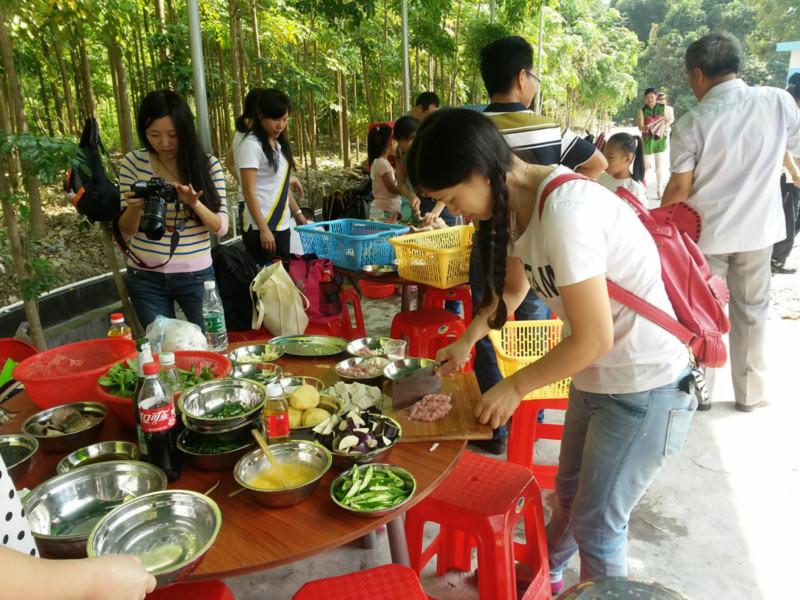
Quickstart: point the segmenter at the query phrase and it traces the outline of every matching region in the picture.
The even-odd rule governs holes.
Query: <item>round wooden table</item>
[[[417,482],[417,493],[401,510],[380,518],[361,517],[337,507],[329,498],[329,485],[340,471],[331,469],[313,495],[299,505],[283,508],[270,508],[260,505],[246,491],[229,499],[228,494],[238,488],[231,471],[205,472],[185,465],[180,479],[168,487],[192,490],[203,493],[219,482],[218,486],[210,495],[219,505],[222,515],[222,525],[218,538],[190,579],[217,579],[250,573],[297,561],[337,547],[367,535],[381,525],[387,524],[392,561],[408,565],[402,516],[402,512],[419,502],[440,484],[454,466],[467,443],[462,440],[440,442],[434,450],[431,442],[397,443],[385,461],[404,467],[413,474]],[[335,359],[307,359],[285,358],[278,361],[287,373],[315,376],[330,384],[337,378],[331,366]],[[34,458],[29,475],[17,482],[19,487],[32,488],[54,475],[56,464],[64,455],[39,451]],[[13,420],[0,427],[0,433],[16,432],[27,417],[38,410],[25,393],[19,393],[3,405],[5,409],[19,412]],[[123,429],[110,412],[102,431],[102,439],[134,440],[134,433]]]

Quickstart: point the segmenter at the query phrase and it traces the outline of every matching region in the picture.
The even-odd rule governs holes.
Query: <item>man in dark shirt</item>
[[[539,88],[539,79],[533,72],[533,48],[526,40],[518,36],[509,36],[494,41],[482,50],[480,68],[484,83],[491,100],[484,112],[496,125],[512,149],[522,160],[534,164],[562,164],[592,179],[596,178],[608,166],[604,156],[591,144],[568,129],[563,130],[554,119],[535,114],[529,107]],[[487,391],[501,380],[494,350],[488,338],[483,338],[475,347],[475,373],[482,393]],[[545,304],[531,291],[515,313],[516,320],[541,320],[550,318],[550,313]],[[473,299],[473,309],[476,313],[483,295],[484,280],[478,248],[474,243],[470,263],[470,283]],[[499,454],[504,451],[507,432],[502,426],[490,442],[478,444],[489,452]]]

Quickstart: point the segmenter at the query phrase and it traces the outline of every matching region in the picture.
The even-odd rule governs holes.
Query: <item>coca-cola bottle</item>
[[[175,406],[171,393],[167,390],[159,378],[160,370],[159,365],[149,361],[143,368],[145,379],[136,401],[137,407],[137,433],[141,454],[145,460],[161,468],[166,474],[169,481],[177,480],[181,472],[180,455],[177,448],[177,437],[179,430],[177,426]]]

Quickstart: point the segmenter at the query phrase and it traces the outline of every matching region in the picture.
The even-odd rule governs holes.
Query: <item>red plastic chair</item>
[[[528,569],[531,578],[520,598],[526,600],[551,600],[547,545],[540,488],[528,469],[511,463],[486,457],[467,451],[443,484],[425,499],[407,512],[405,526],[411,567],[419,574],[433,556],[437,556],[437,575],[441,576],[449,570],[471,571],[471,550],[477,546],[479,597],[483,600],[514,600],[517,596],[518,582],[514,563],[520,563]],[[423,549],[423,531],[426,521],[440,524],[440,533],[427,548]],[[525,543],[514,542],[514,529],[520,518],[524,519]]]
[[[317,580],[304,584],[291,600],[434,600],[425,594],[417,576],[411,569],[397,564],[390,564],[358,572]]]
[[[344,287],[340,293],[340,299],[343,308],[341,314],[328,317],[316,317],[311,319],[304,333],[319,335],[327,335],[341,337],[350,340],[366,337],[365,323],[358,293],[353,287]],[[347,304],[352,306],[353,316],[352,318]]]
[[[397,339],[406,339],[408,343],[407,356],[414,357],[435,358],[437,350],[453,342],[465,332],[466,325],[463,319],[449,311],[439,308],[428,308],[419,310],[401,312],[394,317],[391,327],[391,337]],[[467,370],[472,370],[472,357],[468,365]]]
[[[473,307],[471,291],[469,285],[461,285],[446,289],[442,289],[430,287],[426,287],[423,297],[423,308],[444,308],[447,301],[461,301],[464,313],[464,320],[467,326],[471,323]]]
[[[509,462],[526,467],[532,471],[542,489],[555,489],[555,479],[559,465],[536,462],[535,443],[537,439],[545,439],[561,441],[563,436],[564,424],[544,423],[538,423],[537,418],[540,411],[546,409],[566,411],[568,404],[568,398],[523,400],[514,413],[508,439],[507,458]]]
[[[220,580],[215,580],[211,581],[206,581],[178,584],[157,590],[146,596],[147,600],[235,600],[235,597],[231,590]]]

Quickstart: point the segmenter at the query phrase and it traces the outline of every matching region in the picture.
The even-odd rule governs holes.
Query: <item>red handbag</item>
[[[662,278],[667,294],[678,319],[612,281],[607,281],[610,297],[670,332],[690,348],[695,362],[700,365],[715,368],[723,366],[727,360],[727,352],[722,336],[730,330],[730,324],[725,309],[729,296],[726,284],[720,277],[712,274],[705,258],[697,245],[702,226],[700,214],[684,203],[648,210],[626,189],[619,187],[616,193],[632,207],[656,243],[662,266]],[[559,186],[571,180],[588,178],[575,173],[567,173],[556,177],[546,185],[541,195],[537,216],[541,218],[547,196]]]

